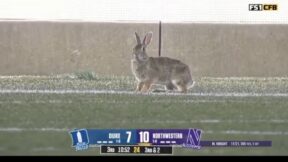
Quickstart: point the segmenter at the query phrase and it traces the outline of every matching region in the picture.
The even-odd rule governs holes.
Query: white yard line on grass
[[[28,103],[39,104],[48,104],[46,103],[53,104],[73,104],[77,101],[69,100],[28,100],[30,101],[22,100],[0,100],[0,104],[24,104]],[[201,99],[202,100],[196,99],[197,100],[192,99],[188,99],[182,100],[183,99],[175,100],[167,100],[169,99],[163,100],[156,99],[154,100],[146,101],[144,102],[151,103],[227,103],[227,100],[221,100],[223,99],[215,100],[209,99],[205,100]],[[95,99],[93,100],[85,100],[85,103],[96,103],[115,104],[137,104],[142,102],[140,101],[135,101],[115,100],[99,100]],[[238,103],[254,103],[259,101],[250,100],[252,101],[240,100],[229,100],[229,102]],[[266,103],[272,101],[265,101]]]
[[[128,123],[151,124],[193,124],[198,123],[213,124],[238,123],[263,123],[268,124],[266,123],[273,124],[283,124],[288,123],[288,120],[274,120],[276,119],[266,120],[262,119],[256,120],[227,120],[210,119],[206,120],[144,120],[146,121],[141,120],[137,121],[133,120],[133,121],[128,120],[114,121],[109,121],[109,123],[119,123],[124,124]],[[99,123],[103,124],[106,122],[104,121],[94,121],[93,123]]]
[[[155,95],[176,96],[201,96],[222,97],[262,97],[266,96],[267,97],[288,97],[288,93],[241,93],[236,92],[232,93],[189,93],[185,94],[181,93],[174,92],[176,93],[165,93],[161,92],[149,93],[138,93],[131,91],[125,91],[105,90],[33,90],[17,89],[13,90],[9,89],[2,89],[1,91],[0,89],[0,94],[14,93],[35,94],[118,94],[139,95]]]
[[[288,132],[276,131],[244,131],[232,130],[228,130],[226,131],[222,131],[223,134],[233,134],[240,135],[238,134],[253,135],[288,135]]]
[[[233,130],[217,131],[209,130],[203,130],[203,133],[206,134],[223,134],[228,135],[226,134],[230,135],[228,134],[232,135],[230,134],[237,135],[277,135],[275,136],[280,135],[288,136],[288,132],[280,131],[263,131],[253,130],[249,131]]]
[[[288,132],[280,131],[263,131],[253,130],[249,131],[237,130],[222,130],[217,131],[209,130],[203,130],[203,133],[212,134],[233,134],[238,135],[242,134],[247,135],[286,135],[284,136],[288,135]],[[72,131],[72,129],[64,128],[0,128],[0,132],[7,132],[12,133],[28,131],[37,132],[67,132]]]
[[[29,131],[44,132],[67,132],[71,129],[65,128],[19,128],[12,127],[8,128],[0,128],[0,132],[18,132]]]
[[[147,124],[152,123],[162,124],[166,123],[169,124],[173,124],[173,123],[177,124],[198,123],[217,124],[219,123],[223,124],[221,123],[270,123],[279,124],[288,123],[288,120],[280,120],[276,119],[266,120],[262,119],[256,120],[225,120],[211,119],[207,119],[205,120],[165,120],[159,121],[155,120],[139,121],[139,123],[143,123]],[[134,124],[137,121],[133,121]],[[128,124],[128,121],[127,122]]]

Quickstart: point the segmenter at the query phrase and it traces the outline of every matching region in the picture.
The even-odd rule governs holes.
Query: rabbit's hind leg
[[[135,91],[138,92],[142,90],[144,85],[144,82],[138,82],[137,87]]]
[[[143,89],[142,87],[141,92],[149,92],[150,89],[152,85],[152,82],[150,81],[146,81],[145,83],[144,81]]]
[[[181,85],[179,88],[180,92],[183,93],[187,93],[187,89],[186,85]]]
[[[172,81],[174,86],[177,87],[178,91],[180,91],[182,93],[187,93],[187,88],[186,84],[183,83],[185,82],[179,81]]]

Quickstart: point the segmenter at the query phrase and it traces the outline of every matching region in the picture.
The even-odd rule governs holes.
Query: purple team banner
[[[200,129],[192,128],[190,129],[137,129],[138,140],[137,142],[141,144],[149,143],[153,145],[183,145],[187,147],[198,148],[199,150],[200,146],[201,135],[202,131]]]

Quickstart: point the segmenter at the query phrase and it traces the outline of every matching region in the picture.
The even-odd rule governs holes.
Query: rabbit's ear
[[[135,33],[137,44],[141,44],[141,40],[137,32],[135,32]]]
[[[145,36],[143,40],[143,44],[146,46],[150,43],[152,39],[153,34],[150,30],[150,32],[148,32]]]

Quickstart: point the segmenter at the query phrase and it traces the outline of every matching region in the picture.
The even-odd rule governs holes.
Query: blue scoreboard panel
[[[169,154],[173,154],[173,146],[181,146],[186,148],[199,149],[202,147],[272,147],[272,141],[261,141],[255,140],[251,141],[228,140],[230,141],[201,141],[202,130],[193,128],[188,129],[76,129],[70,132],[72,140],[72,147],[76,147],[76,151],[88,149],[90,147],[100,147],[100,153],[103,154]]]
[[[197,129],[76,129],[70,132],[73,141],[72,146],[77,148],[75,150],[83,150],[89,147],[100,147],[103,154],[113,154],[117,153],[128,154],[132,153],[139,154],[172,154],[173,152],[172,146],[177,145],[189,145],[195,147],[200,147],[201,130]]]

